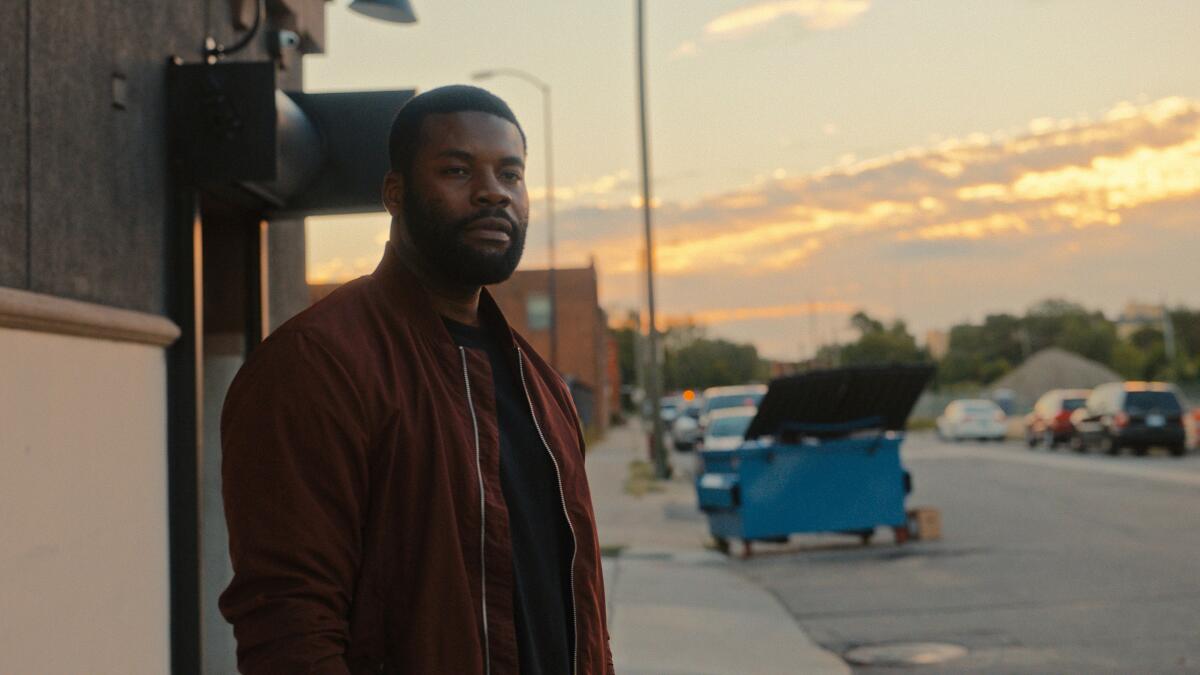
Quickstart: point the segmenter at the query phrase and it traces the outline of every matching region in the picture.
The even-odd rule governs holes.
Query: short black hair
[[[510,122],[516,126],[521,136],[523,148],[527,146],[524,132],[511,109],[503,100],[482,88],[466,85],[450,85],[429,90],[414,97],[405,103],[397,113],[393,121],[389,138],[389,155],[391,170],[406,174],[410,171],[419,140],[421,125],[427,115],[463,112],[481,112],[494,115]]]

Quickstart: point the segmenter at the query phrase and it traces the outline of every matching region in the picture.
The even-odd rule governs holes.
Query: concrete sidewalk
[[[626,491],[630,462],[645,459],[646,437],[636,423],[609,430],[608,437],[589,448],[587,466],[601,545],[607,554],[604,563],[611,639],[616,670],[620,675],[842,674],[851,672],[844,662],[809,639],[775,598],[731,569],[739,562],[708,549],[707,523],[696,508],[692,478],[692,455],[676,454],[673,459],[677,478],[653,484],[654,490],[638,496]]]

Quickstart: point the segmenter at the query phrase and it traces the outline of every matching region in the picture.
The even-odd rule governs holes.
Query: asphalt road
[[[943,539],[896,546],[882,529],[871,546],[863,547],[848,538],[797,536],[785,547],[768,547],[739,567],[743,573],[775,594],[814,640],[840,655],[857,646],[909,642],[945,642],[967,647],[968,655],[941,665],[910,668],[856,667],[855,672],[1092,673],[1200,672],[1200,455],[1175,460],[1161,453],[1142,458],[1031,452],[1019,444],[942,443],[924,434],[907,438],[901,456],[914,477],[915,489],[907,504],[937,506],[942,514]]]

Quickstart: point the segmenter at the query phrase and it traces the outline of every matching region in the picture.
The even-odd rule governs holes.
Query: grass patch
[[[907,429],[910,431],[932,430],[936,428],[936,419],[931,417],[910,417],[907,422]]]
[[[649,462],[642,460],[634,460],[629,463],[629,472],[624,484],[624,491],[628,494],[639,496],[653,492],[661,492],[663,488],[654,477],[654,468]]]
[[[586,426],[583,430],[585,448],[591,448],[605,438],[605,432],[594,426]]]
[[[626,547],[625,545],[606,545],[600,547],[600,554],[602,558],[615,558],[619,556]]]

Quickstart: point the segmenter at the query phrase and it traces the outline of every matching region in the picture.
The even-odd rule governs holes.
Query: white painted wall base
[[[162,346],[0,328],[0,605],[0,673],[36,673],[40,675],[102,673],[161,675],[170,671],[166,432],[166,361]]]

